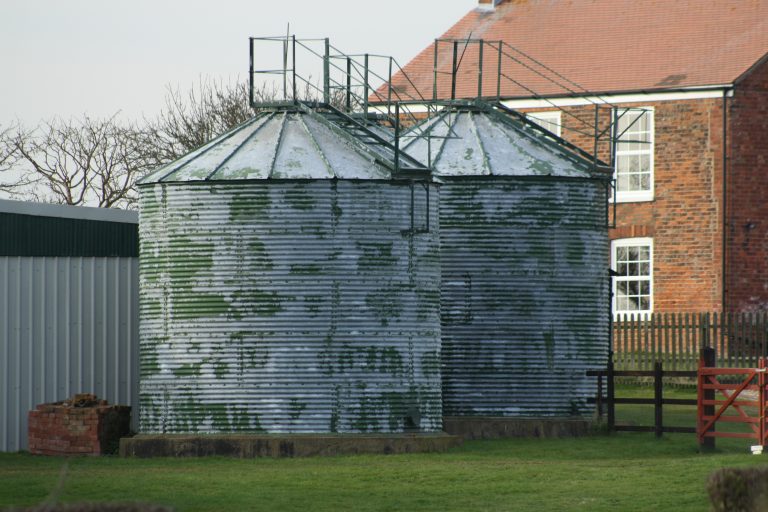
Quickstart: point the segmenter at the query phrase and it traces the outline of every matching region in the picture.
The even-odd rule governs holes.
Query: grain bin
[[[595,379],[584,376],[587,369],[605,368],[608,352],[608,291],[606,259],[608,252],[606,213],[607,178],[592,171],[590,162],[574,155],[526,123],[482,105],[443,110],[441,114],[424,122],[419,131],[434,137],[413,137],[404,142],[406,152],[430,162],[443,183],[440,196],[442,295],[443,404],[445,416],[482,416],[527,417],[584,415],[591,410],[586,400],[595,395]]]
[[[393,173],[380,154],[317,112],[297,109],[266,112],[142,180],[140,187],[140,304],[141,328],[140,429],[142,433],[228,433],[232,432],[295,433],[432,432],[441,430],[439,279],[437,191],[428,174]]]

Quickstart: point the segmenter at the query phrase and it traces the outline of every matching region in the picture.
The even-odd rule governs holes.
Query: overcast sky
[[[288,22],[297,37],[329,37],[333,45],[349,53],[371,52],[392,55],[404,64],[476,5],[477,0],[389,0],[385,1],[321,0],[210,0],[0,0],[0,46],[3,73],[0,77],[0,127],[16,119],[30,125],[57,116],[110,115],[118,111],[131,118],[155,114],[162,105],[167,85],[188,88],[202,77],[229,80],[248,78],[248,36],[271,36],[285,34]]]

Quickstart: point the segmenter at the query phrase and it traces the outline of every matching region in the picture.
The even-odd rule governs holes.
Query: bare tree
[[[247,84],[241,83],[229,84],[204,80],[185,93],[169,87],[165,106],[154,120],[146,120],[140,125],[122,123],[116,115],[105,119],[97,119],[86,116],[76,120],[55,119],[30,130],[18,124],[0,131],[0,191],[14,198],[74,205],[95,205],[101,207],[133,207],[137,198],[135,182],[148,171],[171,162],[252,117]]]
[[[178,88],[168,87],[164,107],[155,119],[145,120],[146,127],[144,127],[146,158],[158,167],[178,158],[251,118],[255,111],[250,107],[248,86],[246,82],[227,83],[209,80],[202,80],[183,94]],[[256,92],[267,96],[271,94],[265,90]]]
[[[14,170],[14,166],[18,159],[18,154],[14,142],[19,127],[15,125],[8,127],[0,127],[0,191],[8,196],[13,197],[18,189],[30,185],[21,174]]]
[[[155,118],[145,119],[139,125],[123,123],[116,115],[105,119],[97,119],[86,116],[76,120],[55,119],[28,130],[19,124],[0,133],[0,189],[15,198],[75,205],[96,205],[102,207],[134,207],[137,197],[135,183],[141,176],[154,169],[170,163],[251,118],[255,113],[249,102],[248,84],[243,82],[228,82],[203,79],[186,92],[168,86],[164,107]],[[265,85],[254,91],[255,102],[271,102],[279,97],[274,89]],[[314,96],[308,87],[304,94],[309,100]]]
[[[105,119],[93,119],[85,115],[81,120],[55,120],[48,122],[33,130],[26,130],[19,126],[10,138],[10,145],[18,159],[15,166],[16,178],[5,184],[5,189],[24,199],[73,205],[93,204],[102,207],[130,207],[136,200],[134,182],[150,167],[136,146],[141,140],[139,129],[118,122],[115,116]]]
[[[0,173],[8,171],[11,168],[14,161],[15,154],[15,150],[11,142],[11,134],[13,133],[13,129],[9,127],[5,128],[0,125]]]

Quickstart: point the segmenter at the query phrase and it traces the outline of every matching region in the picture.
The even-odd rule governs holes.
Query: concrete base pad
[[[134,437],[121,439],[119,452],[121,457],[179,457],[224,456],[240,458],[267,457],[285,457],[322,456],[371,453],[376,454],[414,453],[421,452],[443,452],[462,443],[461,437],[440,432],[428,434],[392,434],[388,435],[344,434],[271,435],[265,434],[221,435],[217,434],[199,435],[138,435]]]
[[[499,417],[454,417],[443,417],[444,431],[450,434],[463,437],[465,439],[488,439],[518,437],[550,438],[582,436],[591,432],[592,422],[583,418],[521,418]]]

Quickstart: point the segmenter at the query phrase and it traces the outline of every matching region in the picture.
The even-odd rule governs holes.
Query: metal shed
[[[478,104],[446,109],[419,127],[420,136],[413,136],[402,145],[412,156],[430,162],[443,183],[440,194],[443,400],[445,416],[483,416],[526,417],[583,415],[592,410],[586,400],[595,395],[595,383],[584,371],[605,367],[609,349],[608,336],[609,294],[606,261],[608,247],[606,194],[609,177],[592,171],[592,163],[566,150],[540,130],[487,106]]]
[[[137,212],[0,200],[0,373],[0,451],[19,451],[27,448],[27,413],[38,404],[63,400],[77,393],[94,393],[112,403],[131,405],[136,412],[138,403],[138,218]]]
[[[441,430],[439,280],[437,190],[428,173],[407,176],[384,165],[381,155],[317,112],[296,107],[266,112],[144,179],[140,185],[141,433],[219,433],[240,432],[291,433],[429,432]]]

